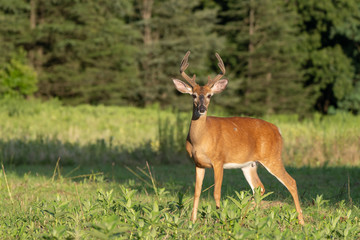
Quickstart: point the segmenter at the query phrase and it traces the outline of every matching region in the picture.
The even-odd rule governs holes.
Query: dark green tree
[[[348,95],[355,91],[353,88],[357,81],[355,76],[360,72],[359,63],[359,50],[358,45],[360,41],[360,5],[357,0],[342,1],[310,0],[308,1],[294,1],[294,5],[296,6],[301,17],[300,25],[305,40],[304,49],[308,54],[303,66],[305,74],[306,85],[312,89],[312,95],[314,99],[314,105],[319,112],[326,113],[331,109],[337,108],[339,104]],[[348,106],[348,104],[344,104],[341,106]],[[350,101],[350,98],[345,101]]]
[[[35,48],[39,45],[43,47],[41,65],[43,74],[40,80],[40,94],[58,97],[71,104],[86,103],[122,104],[128,97],[128,86],[136,79],[138,74],[135,61],[136,49],[131,44],[137,33],[130,28],[124,21],[125,16],[131,7],[131,2],[125,1],[79,1],[66,0],[58,2],[38,1],[37,12],[41,17],[35,30],[36,40]]]
[[[204,81],[210,72],[210,62],[216,60],[208,56],[212,55],[221,48],[221,39],[215,34],[214,29],[216,21],[217,8],[213,8],[205,9],[201,8],[201,1],[171,0],[160,0],[156,1],[148,0],[137,0],[138,16],[139,20],[137,24],[142,33],[143,38],[142,43],[142,51],[140,57],[140,63],[142,83],[138,89],[139,99],[143,106],[150,103],[159,102],[165,105],[172,105],[181,109],[185,106],[186,109],[190,108],[192,104],[186,104],[183,100],[177,101],[175,100],[182,97],[176,94],[171,78],[180,76],[179,71],[180,62],[182,58],[189,49],[192,53],[190,59],[189,74],[195,74],[200,77],[196,81]]]
[[[298,18],[296,11],[284,1],[262,1],[258,0],[242,1],[237,1],[233,0],[228,2],[226,14],[222,15],[226,25],[223,31],[228,37],[228,43],[227,48],[229,61],[232,67],[232,72],[235,73],[231,81],[235,87],[232,90],[233,92],[231,97],[238,95],[234,110],[239,111],[244,114],[255,115],[259,115],[272,113],[303,112],[307,110],[309,104],[304,98],[307,94],[305,89],[303,89],[302,76],[300,69],[302,58],[302,54],[299,48],[301,41],[296,23]]]
[[[0,3],[0,65],[4,65],[12,59],[12,55],[16,53],[17,49],[21,46],[24,39],[29,38],[30,31],[29,12],[29,4],[22,0],[2,0]]]
[[[1,24],[0,31],[3,35],[1,50],[8,49],[13,52],[15,48],[21,46],[27,51],[29,60],[38,73],[39,79],[39,88],[38,95],[45,97],[57,97],[70,104],[86,103],[123,104],[131,97],[129,89],[133,82],[138,80],[138,71],[136,61],[137,48],[132,44],[140,35],[126,23],[127,15],[132,13],[132,2],[123,0],[119,1],[92,0],[86,1],[65,0],[59,1],[35,0],[17,0],[15,1],[5,1],[0,4],[0,9],[6,24]]]
[[[227,91],[213,99],[216,103],[211,106],[222,106],[239,114],[255,115],[294,112],[302,114],[312,108],[324,113],[337,109],[359,113],[358,98],[360,75],[360,6],[357,0],[339,1],[315,0],[302,1],[298,0],[283,1],[279,0],[197,0],[193,1],[177,0],[119,0],[115,1],[97,0],[82,1],[71,0],[1,0],[0,5],[0,64],[2,71],[2,90],[14,83],[7,77],[30,66],[36,71],[38,80],[37,97],[57,97],[69,104],[89,103],[96,104],[129,104],[141,106],[157,103],[182,109],[191,108],[191,99],[185,100],[186,96],[177,96],[170,79],[178,76],[180,60],[187,50],[191,50],[189,75],[196,74],[199,82],[204,83],[209,75],[214,76],[219,71],[214,53],[219,52],[226,66],[229,83]],[[13,57],[20,48],[25,50],[28,61],[19,64]],[[19,89],[15,86],[7,89]]]
[[[360,112],[360,81],[357,81],[354,87],[352,92],[350,92],[350,94],[345,95],[343,99],[338,103],[338,108],[341,110],[349,111],[353,113],[354,114],[359,114]]]

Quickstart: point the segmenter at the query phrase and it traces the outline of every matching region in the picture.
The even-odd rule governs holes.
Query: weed
[[[261,197],[260,190],[256,190],[254,196],[248,191],[240,191],[232,190],[235,196],[228,195],[222,200],[220,209],[216,209],[212,196],[207,197],[203,193],[201,203],[199,207],[199,218],[194,224],[190,221],[192,192],[182,193],[175,189],[169,189],[162,187],[167,184],[162,178],[169,175],[160,172],[159,168],[147,166],[133,171],[149,183],[145,185],[143,180],[135,176],[131,187],[126,183],[119,180],[111,181],[107,177],[112,171],[104,172],[105,179],[91,178],[92,174],[80,174],[79,177],[69,175],[74,170],[66,167],[62,168],[59,162],[63,177],[53,179],[53,169],[35,168],[26,167],[27,174],[23,174],[19,170],[7,170],[8,185],[12,193],[14,204],[10,200],[6,187],[5,181],[1,181],[0,196],[1,205],[0,210],[0,235],[9,238],[44,239],[140,239],[161,239],[165,238],[176,239],[194,239],[205,238],[226,239],[230,238],[243,239],[319,239],[327,238],[344,239],[358,239],[360,232],[360,210],[357,206],[357,202],[351,205],[342,201],[329,204],[334,200],[329,200],[320,195],[314,197],[314,204],[302,204],[305,218],[305,226],[300,226],[297,222],[297,214],[290,200],[280,204],[264,204],[264,198],[273,202],[276,192]],[[178,172],[176,176],[180,185],[181,177],[189,166],[176,166]],[[118,177],[122,178],[129,170],[118,168]],[[187,184],[192,184],[193,178],[189,178]],[[230,170],[227,176],[235,177]],[[6,175],[2,174],[0,180],[4,179]],[[204,179],[206,186],[209,179]],[[297,169],[301,172],[308,169]],[[93,171],[87,168],[88,173]],[[225,185],[228,180],[224,179]]]

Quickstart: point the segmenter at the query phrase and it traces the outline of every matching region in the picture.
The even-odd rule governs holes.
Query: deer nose
[[[200,105],[199,110],[200,113],[205,113],[207,109],[206,108],[204,105]]]

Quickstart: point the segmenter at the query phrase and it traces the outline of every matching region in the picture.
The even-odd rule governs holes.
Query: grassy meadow
[[[5,239],[190,239],[254,239],[360,239],[360,150],[360,117],[345,114],[323,117],[315,115],[311,118],[299,121],[296,116],[270,116],[263,118],[274,123],[280,128],[285,142],[283,158],[289,173],[296,179],[305,219],[304,227],[298,224],[294,205],[289,192],[263,168],[259,167],[259,174],[268,194],[264,198],[257,194],[253,197],[240,170],[225,170],[222,192],[222,208],[217,211],[212,195],[213,176],[211,170],[206,171],[197,222],[193,224],[189,221],[192,205],[195,175],[194,167],[185,154],[184,144],[191,113],[178,113],[168,110],[160,111],[157,107],[142,109],[128,107],[82,106],[73,107],[63,106],[57,101],[48,102],[1,100],[0,105],[0,158],[2,165],[0,176],[0,236]]]

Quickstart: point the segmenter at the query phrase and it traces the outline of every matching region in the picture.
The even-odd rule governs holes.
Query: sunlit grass
[[[297,215],[290,194],[271,176],[260,173],[268,192],[274,192],[257,205],[252,198],[249,186],[240,185],[246,183],[240,171],[230,170],[225,172],[221,209],[217,211],[212,195],[211,181],[213,176],[207,172],[199,209],[199,218],[194,225],[190,220],[192,205],[194,172],[193,166],[187,165],[166,166],[131,168],[131,171],[119,166],[81,167],[64,167],[55,166],[21,166],[5,168],[5,171],[0,173],[0,223],[0,235],[5,239],[161,239],[206,239],[210,238],[227,239],[354,239],[360,238],[360,211],[358,207],[359,191],[355,189],[352,195],[358,201],[350,202],[346,192],[343,199],[328,197],[337,191],[332,181],[329,185],[329,179],[337,178],[348,170],[352,181],[356,181],[358,172],[339,168],[329,172],[321,169],[294,169],[290,172],[298,182],[299,192],[302,197],[302,205],[305,221],[304,227],[298,224]],[[6,176],[13,201],[10,201],[10,196],[5,183]],[[321,187],[315,188],[311,186],[315,180]],[[304,178],[300,177],[308,174],[313,174]]]
[[[0,105],[0,144],[2,151],[0,155],[0,159],[5,163],[21,164],[26,163],[55,163],[60,156],[64,164],[114,162],[118,164],[125,164],[148,161],[152,164],[187,161],[184,146],[187,131],[191,117],[190,113],[174,113],[168,110],[164,111],[156,107],[152,108],[141,109],[130,107],[119,107],[91,106],[85,105],[73,107],[63,106],[57,101],[42,103],[34,101],[3,101]],[[279,115],[264,117],[264,119],[276,124],[280,128],[284,141],[283,159],[286,165],[291,166],[360,166],[360,117],[349,114],[340,114],[333,116],[322,116],[315,114],[313,117],[299,121],[296,115]]]

